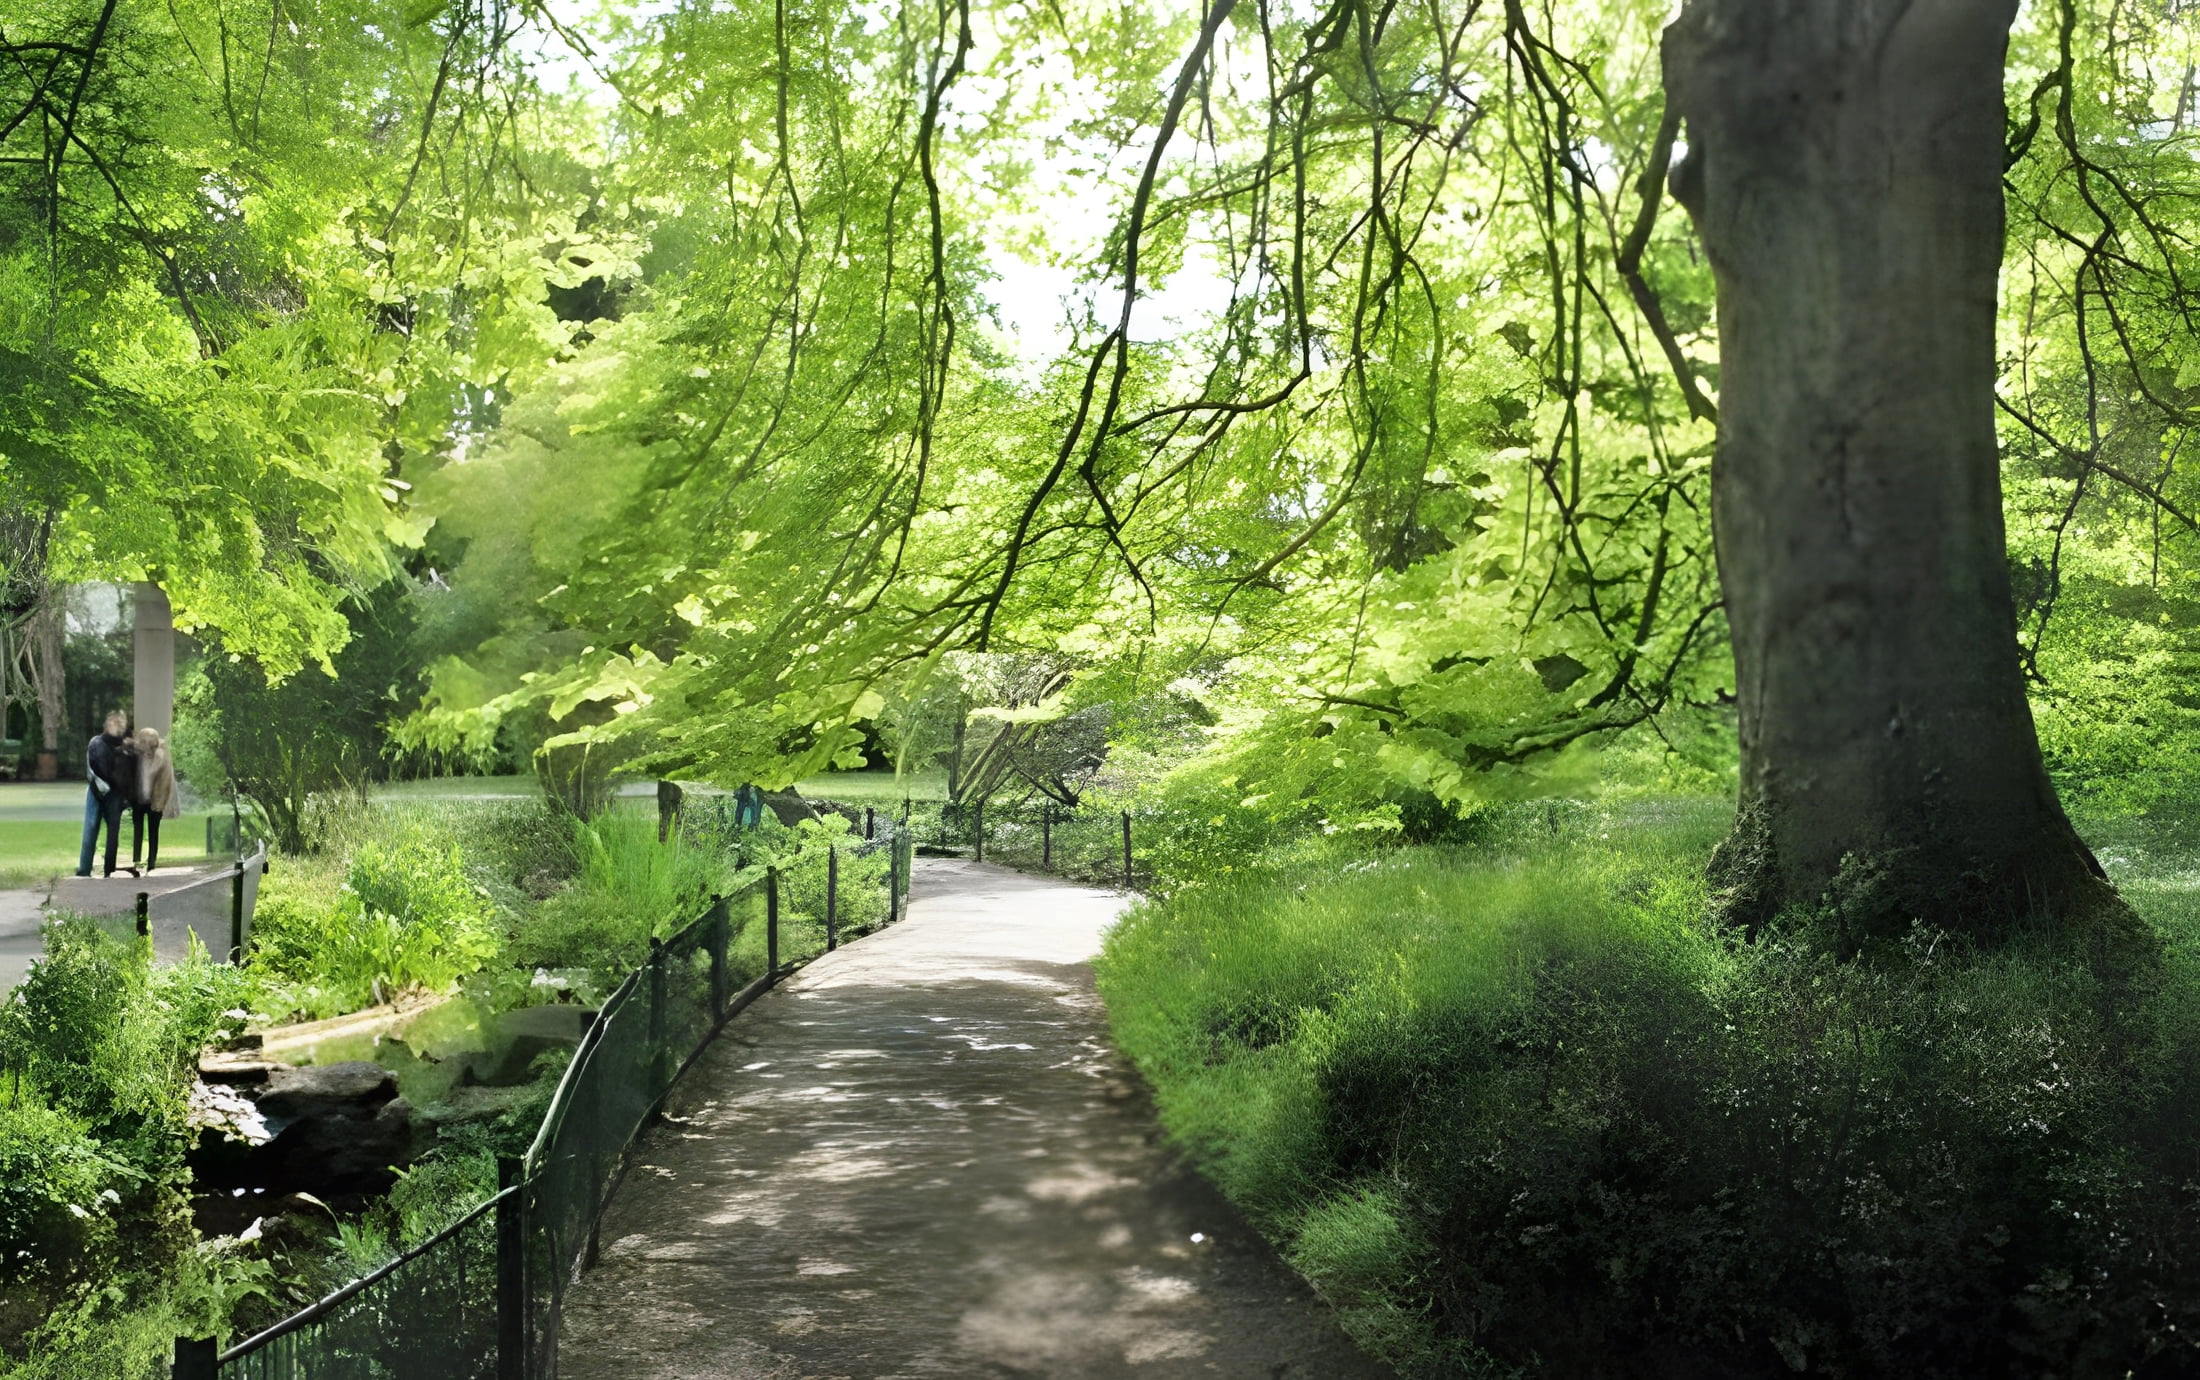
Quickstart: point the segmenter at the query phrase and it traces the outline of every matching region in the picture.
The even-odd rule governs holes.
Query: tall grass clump
[[[576,875],[518,923],[511,938],[512,958],[522,966],[590,969],[614,983],[646,959],[651,938],[670,936],[701,913],[713,895],[729,888],[732,864],[719,850],[697,846],[679,834],[660,844],[654,817],[635,812],[607,811],[590,820],[567,816]]]
[[[1784,937],[1750,946],[1705,926],[1702,860],[1722,823],[1716,810],[1640,803],[1627,811],[1503,816],[1469,844],[1259,869],[1136,909],[1110,938],[1100,975],[1120,1041],[1150,1078],[1168,1128],[1335,1304],[1358,1337],[1412,1374],[1688,1377],[1792,1374],[1936,1376],[2190,1374],[2200,1357],[2184,1339],[2200,1326],[2200,1286],[2177,1267],[2200,1247],[2200,1131],[2190,1090],[2200,1066],[2200,963],[2189,904],[2139,896],[2170,940],[2163,971],[2135,981],[2103,973],[2043,930],[1990,950],[1967,949],[1923,926],[1893,950],[1840,958],[1800,920]]]

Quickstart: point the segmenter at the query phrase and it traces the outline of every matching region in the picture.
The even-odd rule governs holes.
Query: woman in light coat
[[[133,805],[133,824],[132,873],[136,876],[140,845],[145,845],[144,872],[151,873],[157,864],[161,820],[176,818],[181,812],[176,778],[170,754],[158,732],[150,727],[140,727],[135,734],[138,769],[138,789]]]

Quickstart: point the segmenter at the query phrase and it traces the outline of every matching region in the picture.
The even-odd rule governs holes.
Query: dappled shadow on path
[[[910,922],[820,963],[737,1021],[684,1084],[685,1099],[647,1141],[605,1227],[603,1260],[567,1306],[564,1375],[575,1380],[800,1377],[1372,1376],[1384,1374],[1350,1347],[1321,1306],[1207,1184],[1163,1149],[1143,1088],[1110,1047],[1084,956],[1117,898],[961,865],[986,895],[932,897]]]

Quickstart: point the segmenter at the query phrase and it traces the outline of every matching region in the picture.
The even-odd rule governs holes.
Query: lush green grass
[[[48,783],[17,782],[0,784],[0,825],[31,820],[73,820],[81,818],[86,788],[82,781],[61,781]]]
[[[76,869],[81,841],[81,817],[68,820],[30,819],[0,819],[0,887],[35,886]],[[205,814],[165,821],[162,830],[161,862],[164,866],[205,861]],[[126,866],[129,852],[129,824],[125,821],[118,856]],[[100,866],[105,852],[103,839],[99,857],[95,857],[95,869]],[[77,808],[81,812],[81,789]]]
[[[914,801],[940,801],[946,799],[946,776],[942,770],[913,771],[900,776],[890,771],[863,771],[826,773],[800,781],[795,788],[804,797],[862,805],[899,805],[905,798]]]
[[[75,869],[80,838],[83,786],[75,783],[0,783],[0,888],[37,885]],[[541,792],[531,776],[506,776],[430,778],[379,785],[372,793],[375,800],[399,807],[537,800]],[[913,774],[898,785],[892,773],[854,772],[822,775],[803,782],[798,789],[806,796],[863,804],[900,804],[904,784],[915,800],[935,800],[944,797],[944,776],[937,772]],[[193,863],[205,860],[206,811],[188,813],[163,825],[162,856],[164,862]],[[629,782],[616,805],[623,811],[653,810],[653,784]]]
[[[1702,861],[1728,815],[1722,802],[1670,802],[1609,811],[1520,812],[1470,843],[1359,855],[1317,842],[1300,858],[1190,887],[1136,910],[1110,938],[1100,976],[1118,1038],[1152,1082],[1167,1128],[1333,1302],[1359,1338],[1413,1375],[1757,1376],[1777,1373],[2122,1375],[2156,1357],[2175,1364],[2200,1320],[2200,1296],[2183,1267],[2200,1252],[2200,1113],[2190,1092],[2200,1068],[2200,925],[2190,855],[2132,844],[2119,856],[2126,892],[2169,938],[2162,972],[2130,985],[2044,934],[1974,953],[1924,928],[1900,949],[1842,963],[1803,936],[1749,946],[1705,927]]]

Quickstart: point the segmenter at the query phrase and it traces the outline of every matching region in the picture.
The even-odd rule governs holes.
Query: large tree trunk
[[[1996,299],[2003,234],[2004,55],[2017,0],[1691,0],[1663,40],[1667,95],[1687,121],[1688,153],[1673,188],[1695,219],[1717,276],[1721,430],[1712,483],[1717,552],[1737,665],[1741,757],[1740,822],[1713,865],[1732,916],[1753,928],[1786,906],[1830,902],[1848,924],[1886,933],[1914,919],[1991,931],[2023,913],[2124,914],[2096,862],[2070,826],[2045,774],[2019,668],[2005,550],[1994,416]]]
[[[26,627],[26,667],[38,708],[43,752],[57,754],[65,715],[66,692],[64,658],[66,585],[47,583]]]

